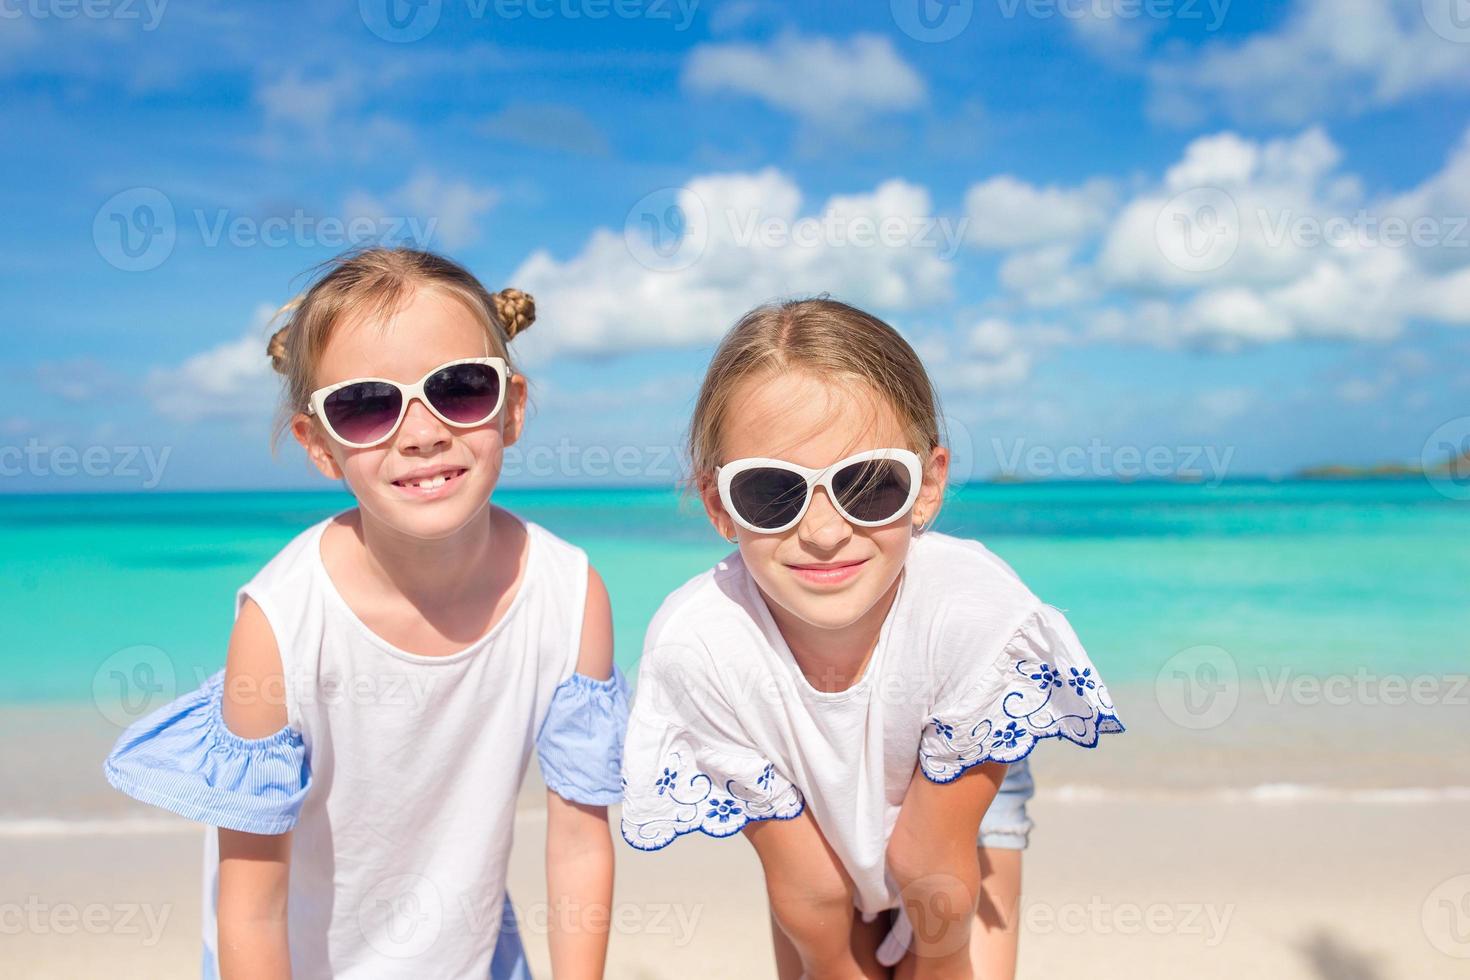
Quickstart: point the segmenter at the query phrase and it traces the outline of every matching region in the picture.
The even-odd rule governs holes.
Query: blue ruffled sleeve
[[[620,770],[629,710],[628,685],[622,673],[614,666],[613,675],[604,681],[576,672],[556,688],[548,712],[537,739],[537,753],[546,786],[567,801],[589,805],[613,805],[621,800]]]
[[[1032,612],[1011,638],[1000,657],[988,664],[974,663],[974,676],[961,679],[936,707],[923,733],[919,753],[922,773],[937,784],[951,782],[972,767],[986,761],[1010,763],[1026,758],[1041,739],[1056,738],[1089,748],[1096,746],[1100,735],[1124,731],[1109,692],[1064,615],[1054,607],[1044,606]]]
[[[134,798],[196,821],[245,832],[269,835],[284,833],[295,825],[310,784],[309,762],[301,734],[288,727],[263,738],[245,739],[227,729],[221,713],[223,669],[197,689],[178,698],[130,726],[119,739],[103,767],[110,785]]]

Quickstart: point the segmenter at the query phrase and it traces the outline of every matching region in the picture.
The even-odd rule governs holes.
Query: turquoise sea
[[[1039,596],[1064,610],[1110,683],[1149,680],[1173,653],[1199,644],[1222,647],[1246,665],[1289,665],[1303,671],[1369,670],[1408,672],[1463,670],[1470,657],[1470,503],[1451,501],[1420,480],[1386,482],[1229,483],[1216,487],[1167,484],[970,485],[952,490],[937,525],[945,532],[977,538],[1013,565]],[[126,650],[149,649],[146,660],[173,668],[180,690],[223,664],[234,590],[302,528],[352,503],[338,492],[224,492],[212,493],[0,496],[0,559],[6,584],[0,594],[0,704],[92,701],[98,676]],[[495,500],[585,548],[608,584],[614,604],[618,663],[635,670],[644,627],[664,595],[728,551],[694,504],[665,489],[501,489]]]

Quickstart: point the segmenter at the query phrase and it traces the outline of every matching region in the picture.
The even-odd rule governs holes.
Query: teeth
[[[447,481],[447,477],[443,473],[434,477],[405,484],[415,488],[428,490],[435,489],[444,485]]]

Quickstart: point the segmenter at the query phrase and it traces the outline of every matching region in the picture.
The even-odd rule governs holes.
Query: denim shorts
[[[979,844],[983,847],[1021,850],[1025,849],[1033,825],[1027,814],[1027,803],[1034,794],[1034,784],[1027,759],[1023,759],[1008,766],[1006,775],[993,802],[983,817],[979,830]]]

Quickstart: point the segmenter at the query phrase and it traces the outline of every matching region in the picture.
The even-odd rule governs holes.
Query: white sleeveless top
[[[1013,762],[1025,757],[1040,739],[1057,736],[1091,748],[1101,733],[1122,731],[1108,693],[1062,613],[1038,600],[1003,561],[977,542],[928,531],[914,538],[894,598],[863,676],[843,692],[820,692],[805,679],[738,551],[669,595],[648,628],[624,754],[623,837],[636,848],[654,851],[695,830],[717,838],[734,835],[751,820],[793,818],[807,807],[853,881],[856,905],[868,916],[898,905],[899,895],[884,866],[886,847],[916,766],[933,782],[948,782],[983,761]]]
[[[288,727],[301,734],[312,778],[293,831],[288,905],[291,966],[296,977],[488,977],[501,925],[516,798],[533,746],[557,687],[573,674],[578,658],[588,576],[587,555],[539,525],[518,517],[528,530],[529,551],[522,579],[505,615],[484,637],[451,656],[421,656],[399,649],[375,634],[353,613],[328,576],[318,545],[330,518],[302,532],[237,593],[236,613],[247,596],[261,608],[274,631],[287,680]],[[207,948],[214,949],[217,869],[215,834],[208,834],[204,931]]]

